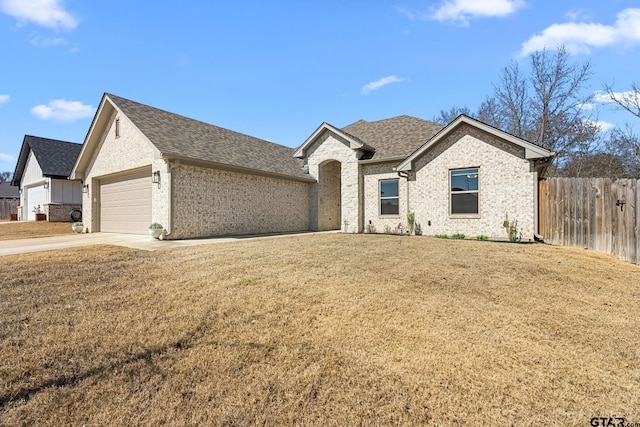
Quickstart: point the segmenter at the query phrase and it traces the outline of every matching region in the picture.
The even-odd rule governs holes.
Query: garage
[[[34,208],[39,205],[43,214],[45,211],[45,206],[47,203],[47,192],[43,185],[38,186],[26,188],[27,195],[25,203],[26,217],[29,220],[35,220],[35,215]]]
[[[133,234],[146,234],[151,221],[152,203],[152,192],[151,171],[146,172],[100,180],[100,231]]]

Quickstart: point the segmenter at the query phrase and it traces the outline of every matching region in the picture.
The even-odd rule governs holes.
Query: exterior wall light
[[[49,189],[49,182],[47,181],[45,181],[43,186],[45,190],[48,189]]]
[[[90,185],[86,184],[82,186],[82,193],[83,193],[87,194],[89,190],[89,186]]]
[[[153,184],[157,184],[158,188],[160,188],[160,171],[154,171],[152,174],[152,182]]]

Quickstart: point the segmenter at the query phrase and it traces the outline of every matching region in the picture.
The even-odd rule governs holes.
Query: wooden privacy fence
[[[12,200],[2,199],[0,202],[0,219],[9,219],[11,214],[17,214],[18,200]]]
[[[631,179],[587,178],[550,178],[540,182],[540,230],[545,242],[560,245],[581,247],[610,254],[624,261],[640,264],[640,180]]]

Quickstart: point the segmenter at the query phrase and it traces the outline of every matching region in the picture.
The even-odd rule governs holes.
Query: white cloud
[[[63,4],[64,0],[0,0],[0,12],[13,17],[18,21],[19,25],[30,22],[39,26],[57,29],[61,28],[71,30],[78,26],[78,20],[65,10]]]
[[[640,8],[628,8],[617,14],[615,25],[605,25],[598,23],[576,22],[570,22],[552,25],[523,43],[520,55],[524,56],[532,52],[546,48],[554,49],[561,45],[565,46],[570,53],[590,53],[592,48],[612,46],[640,44]]]
[[[0,95],[0,105],[1,105],[9,101],[10,100],[10,96],[8,95]]]
[[[593,103],[580,103],[576,106],[580,109],[583,110],[592,110],[595,108],[595,104]]]
[[[95,111],[93,107],[89,105],[85,105],[78,101],[69,101],[62,99],[50,101],[48,105],[38,105],[30,109],[30,112],[37,117],[44,120],[52,119],[59,121],[74,121],[83,118],[92,117]]]
[[[588,120],[588,119],[584,121],[588,124],[593,125],[598,127],[600,131],[605,132],[614,128],[616,125],[609,122],[603,121],[598,121]]]
[[[431,14],[431,18],[440,21],[454,21],[466,26],[469,22],[469,18],[482,17],[503,17],[514,13],[520,8],[524,6],[524,0],[447,0]]]
[[[361,94],[365,95],[380,88],[389,84],[394,83],[401,82],[405,80],[392,75],[393,76],[388,76],[375,81],[369,83],[364,86],[361,91]]]
[[[10,163],[15,162],[15,158],[12,155],[0,152],[0,162],[5,162]]]
[[[43,37],[34,33],[31,38],[29,42],[33,45],[41,48],[61,46],[67,46],[68,42],[64,39],[59,37]]]
[[[627,91],[623,92],[612,92],[615,98],[624,102],[633,103],[640,101],[636,92],[632,91]],[[603,91],[599,90],[594,93],[594,98],[597,102],[606,103],[610,103],[614,102],[608,92]]]

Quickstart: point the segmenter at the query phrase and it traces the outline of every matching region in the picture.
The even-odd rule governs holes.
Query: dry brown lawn
[[[151,253],[105,246],[0,258],[0,425],[426,425],[588,425],[592,417],[625,417],[628,422],[640,422],[640,267],[584,250],[548,246],[385,236],[324,234],[184,248]]]
[[[0,241],[5,240],[45,237],[73,234],[70,222],[28,221],[30,222],[4,222],[0,224]]]

